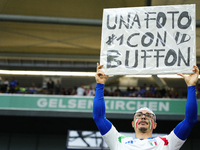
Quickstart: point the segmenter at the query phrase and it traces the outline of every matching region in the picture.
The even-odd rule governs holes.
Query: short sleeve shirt
[[[180,139],[175,135],[173,131],[168,135],[162,137],[158,137],[150,139],[143,139],[145,140],[138,139],[134,139],[131,137],[126,137],[121,134],[116,130],[114,126],[112,126],[112,128],[104,135],[103,136],[104,141],[105,141],[111,150],[179,150],[185,141],[184,141]]]

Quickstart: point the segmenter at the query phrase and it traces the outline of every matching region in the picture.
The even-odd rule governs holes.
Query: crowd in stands
[[[67,95],[88,96],[94,96],[95,94],[95,87],[89,86],[85,86],[82,84],[78,87],[74,87],[66,88],[62,86],[61,82],[57,79],[56,84],[50,77],[48,81],[44,81],[42,85],[42,87],[36,87],[34,83],[32,83],[32,85],[28,87],[20,87],[18,81],[13,78],[15,77],[11,77],[10,81],[6,78],[2,79],[0,83],[0,93],[11,93],[32,94],[46,94],[63,95]],[[142,87],[128,87],[125,89],[119,88],[119,86],[115,87],[105,87],[104,92],[104,96],[125,97],[136,97],[155,98],[186,98],[187,96],[187,91],[183,91],[171,88],[161,88],[161,89],[153,85],[148,86],[148,88],[145,83]],[[200,83],[198,84],[197,85],[197,97],[200,98]]]
[[[112,89],[114,88],[110,88],[110,90],[104,90],[104,96],[116,96],[131,97],[135,97],[152,98],[186,98],[187,94],[186,92],[179,91],[175,89],[171,88],[165,88],[163,87],[162,89],[158,88],[155,86],[151,85],[148,87],[147,88],[145,83],[144,86],[140,87],[127,87],[127,89],[126,90],[122,90],[118,87],[117,86],[115,90]]]
[[[63,87],[60,81],[58,79],[55,84],[54,82],[50,77],[48,81],[47,81],[43,83],[42,87],[38,88],[39,87],[36,87],[34,83],[29,87],[20,87],[18,82],[13,78],[11,78],[9,82],[7,78],[3,79],[0,85],[0,93],[13,93],[34,94],[46,94],[63,95],[67,95],[88,96],[94,96],[95,94],[95,87],[89,86],[89,87],[82,84],[78,87],[68,88]],[[104,92],[104,96],[123,97],[136,97],[155,98],[185,98],[187,97],[186,92],[179,91],[175,89],[171,88],[164,88],[164,87],[161,89],[155,86],[151,85],[147,87],[145,83],[142,87],[128,87],[125,89],[120,89],[119,86],[115,87],[116,88],[111,87],[105,88]],[[197,93],[200,93],[200,84],[198,84],[197,87]]]
[[[31,86],[24,87],[20,87],[19,84],[19,82],[12,77],[9,82],[8,78],[4,78],[1,82],[0,80],[0,93],[12,93],[31,94],[44,94],[63,95],[68,95],[87,96],[93,96],[95,95],[95,91],[93,87],[91,85],[89,88],[85,88],[85,87],[83,84],[78,87],[71,88],[65,89],[67,88],[63,87],[59,80],[56,81],[56,84],[50,77],[48,81],[44,81],[42,84],[42,87],[36,87],[34,83],[33,82]]]

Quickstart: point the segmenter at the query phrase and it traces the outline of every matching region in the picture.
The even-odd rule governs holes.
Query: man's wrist
[[[196,85],[187,85],[187,87],[194,87],[192,86],[196,87]]]
[[[105,83],[97,82],[97,84],[101,84],[105,85]]]
[[[104,88],[105,84],[97,83],[96,82],[96,87],[99,88]]]

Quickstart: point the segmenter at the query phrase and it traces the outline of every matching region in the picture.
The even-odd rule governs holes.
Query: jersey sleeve
[[[169,150],[179,150],[182,146],[184,144],[185,140],[182,140],[175,135],[174,131],[170,131],[172,132],[168,135],[163,137],[158,137],[162,142],[163,140],[164,148],[165,146],[168,147]]]
[[[106,118],[105,113],[105,111],[106,107],[105,109],[104,93],[104,84],[101,84],[97,83],[96,86],[96,93],[94,98],[93,107],[93,118],[101,134],[102,135],[106,134],[111,128],[112,126],[111,122]]]
[[[188,89],[188,93],[186,105],[185,114],[185,119],[176,126],[174,130],[175,135],[179,138],[183,140],[187,139],[188,136],[193,127],[197,121],[197,105],[196,90],[196,86],[189,86]]]
[[[110,150],[119,150],[121,145],[119,145],[123,137],[116,129],[113,125],[112,125],[111,129],[104,135],[102,136],[107,145],[109,146]]]

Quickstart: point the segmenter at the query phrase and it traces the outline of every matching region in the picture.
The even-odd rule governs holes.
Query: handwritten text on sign
[[[166,6],[144,7],[126,8],[108,9],[104,9],[103,17],[102,30],[101,50],[100,63],[104,64],[103,71],[108,75],[140,74],[158,74],[175,73],[179,72],[184,73],[192,73],[192,69],[196,62],[196,39],[195,9],[195,5],[176,5],[172,6]]]

